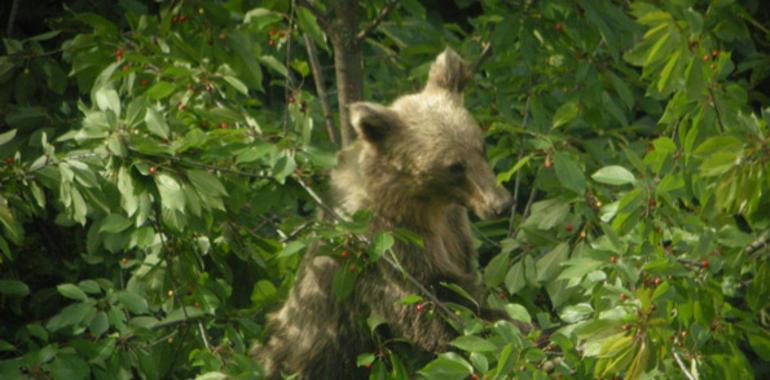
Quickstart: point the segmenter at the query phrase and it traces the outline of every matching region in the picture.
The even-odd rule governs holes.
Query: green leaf
[[[647,66],[654,62],[658,60],[662,57],[662,49],[668,40],[672,32],[668,31],[660,37],[655,43],[649,51],[644,62],[644,66]]]
[[[226,82],[230,84],[233,88],[245,95],[248,95],[248,89],[246,85],[241,81],[235,77],[229,75],[225,75],[223,78]]]
[[[576,118],[579,112],[579,108],[577,102],[571,101],[562,105],[558,108],[554,114],[552,122],[552,128],[557,128],[561,126],[566,124]]]
[[[225,188],[219,180],[214,174],[204,171],[196,169],[191,169],[186,172],[188,179],[200,194],[204,195],[223,196],[227,196],[228,194]]]
[[[8,296],[17,296],[22,297],[27,295],[30,293],[30,289],[24,282],[16,280],[0,280],[0,294]]]
[[[286,67],[279,61],[271,55],[262,55],[259,59],[261,63],[267,66],[283,76],[286,77],[288,76],[288,71]]]
[[[273,283],[267,280],[263,279],[256,282],[254,286],[251,295],[251,300],[254,305],[260,307],[273,301],[276,297],[278,293]]]
[[[114,112],[115,116],[120,117],[121,113],[121,104],[119,96],[116,90],[110,87],[103,87],[98,89],[95,93],[95,99],[97,107],[102,111],[111,110]]]
[[[605,166],[594,173],[591,178],[598,182],[617,186],[627,184],[632,184],[636,182],[635,176],[628,170],[621,166],[614,165],[610,166]]]
[[[376,358],[374,354],[372,353],[365,353],[357,356],[356,362],[356,366],[358,367],[367,366],[372,364]]]
[[[96,310],[93,304],[84,302],[80,303],[75,303],[64,308],[60,312],[50,319],[46,325],[46,329],[52,332],[56,331],[62,328],[78,324],[91,315],[95,314]]]
[[[609,71],[608,77],[615,91],[624,103],[627,109],[632,109],[635,103],[635,99],[633,94],[624,80],[621,79],[613,73]]]
[[[497,350],[497,346],[489,341],[480,337],[476,336],[461,336],[450,342],[451,345],[468,352],[492,352]]]
[[[124,216],[120,214],[109,214],[102,220],[102,224],[99,230],[101,232],[117,233],[125,230],[130,227],[132,223],[129,219]]]
[[[144,119],[149,131],[154,134],[164,139],[169,139],[169,127],[166,121],[164,116],[159,113],[159,112],[152,107],[148,108]]]
[[[497,181],[499,185],[510,180],[511,177],[534,156],[530,154],[521,159],[517,161],[517,162],[512,168],[505,172],[497,175]]]
[[[762,360],[766,362],[770,362],[770,336],[766,333],[749,333],[748,336],[749,343],[753,350]]]
[[[443,353],[417,372],[429,380],[463,380],[473,372],[473,368],[465,359],[454,353]]]
[[[160,173],[155,176],[156,184],[161,197],[162,204],[166,209],[175,210],[183,212],[185,207],[185,196],[183,191],[176,179],[165,173]]]
[[[351,273],[351,263],[347,263],[336,271],[332,283],[332,289],[337,299],[341,301],[347,299],[352,293],[354,289],[356,277],[355,273]]]
[[[300,29],[311,37],[315,43],[325,49],[327,49],[325,40],[325,36],[312,13],[304,7],[300,7],[297,13],[297,18]]]
[[[57,291],[65,297],[79,301],[84,301],[88,298],[86,294],[77,286],[73,284],[69,283],[64,283],[66,284],[61,284],[57,286]]]
[[[167,97],[174,92],[176,88],[175,88],[174,84],[164,81],[159,81],[148,89],[145,95],[148,99],[155,100],[163,99]]]
[[[394,239],[392,235],[383,231],[376,233],[372,241],[368,251],[370,260],[373,262],[377,260],[387,251],[392,247],[394,243]]]
[[[506,273],[509,268],[509,252],[502,252],[491,259],[485,268],[483,279],[486,286],[490,288],[494,288],[504,281]]]
[[[590,317],[593,313],[593,309],[590,304],[586,303],[580,303],[576,305],[571,305],[564,308],[559,315],[562,320],[568,323],[576,323],[580,321],[584,320]]]
[[[719,151],[733,151],[731,152],[739,151],[743,149],[744,142],[733,136],[716,136],[708,139],[698,146],[694,152],[695,155],[702,158],[707,158],[715,153]]]
[[[16,129],[12,129],[12,130],[0,134],[0,146],[1,146],[12,140],[16,135],[17,130]]]
[[[422,301],[424,299],[420,296],[415,294],[412,294],[405,296],[396,302],[399,304],[408,305],[417,303]]]
[[[507,274],[505,278],[505,282],[506,288],[511,295],[515,294],[526,286],[526,279],[523,266],[521,259],[509,269]]]
[[[109,323],[108,318],[105,312],[99,311],[94,317],[91,321],[89,325],[89,330],[94,337],[99,337],[106,332],[109,328]]]
[[[531,323],[531,317],[529,313],[525,307],[519,304],[513,304],[509,303],[509,304],[504,305],[504,309],[510,318],[529,324]]]
[[[681,50],[678,50],[672,54],[667,63],[661,72],[659,76],[657,84],[657,88],[659,92],[664,92],[671,80],[671,75],[679,60],[681,54]]]
[[[558,179],[564,187],[577,193],[582,194],[585,192],[586,180],[581,168],[577,165],[576,161],[566,154],[559,152],[555,152],[553,160],[553,165]]]
[[[135,314],[140,314],[148,312],[148,303],[146,299],[139,295],[129,291],[118,291],[116,294],[117,299],[123,306],[131,312]]]
[[[99,285],[96,281],[92,280],[84,280],[78,283],[78,287],[85,292],[89,294],[98,294],[102,291]]]
[[[568,258],[569,250],[569,245],[566,243],[561,243],[537,260],[537,274],[536,281],[539,283],[545,283],[550,281],[556,277],[562,269],[561,263]]]
[[[135,193],[135,189],[133,181],[128,168],[122,165],[118,171],[117,186],[121,196],[121,206],[129,217],[134,215],[134,214],[138,209],[138,199]]]

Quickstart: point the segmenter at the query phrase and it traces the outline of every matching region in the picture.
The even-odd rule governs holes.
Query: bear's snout
[[[496,217],[502,217],[506,215],[510,212],[514,202],[513,198],[509,195],[503,200],[494,207],[494,212]]]

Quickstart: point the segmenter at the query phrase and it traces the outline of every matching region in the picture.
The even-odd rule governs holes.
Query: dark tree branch
[[[303,33],[303,36],[307,51],[318,97],[322,110],[326,131],[329,139],[332,143],[337,144],[337,140],[334,131],[334,124],[331,109],[327,97],[326,88],[324,83],[323,72],[320,65],[316,48],[314,43],[307,33]]]
[[[371,33],[376,29],[387,16],[395,7],[398,3],[398,0],[390,0],[380,11],[379,13],[371,23],[357,34],[356,38],[360,41],[367,37]]]
[[[763,235],[744,248],[747,255],[751,255],[756,252],[766,247],[770,246],[770,231],[766,231]]]

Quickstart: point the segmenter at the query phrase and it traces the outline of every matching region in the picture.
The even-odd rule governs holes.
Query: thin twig
[[[210,351],[211,349],[210,344],[207,338],[207,336],[205,330],[201,321],[198,321],[197,326],[198,324],[199,332],[200,334],[204,344],[205,348]]]
[[[523,223],[529,213],[532,203],[533,203],[536,191],[536,187],[533,185],[529,195],[528,200],[523,211],[522,210],[522,215],[520,220],[515,230],[510,236],[514,237],[518,234],[521,229]],[[539,173],[539,169],[535,176],[536,179]]]
[[[490,57],[492,52],[491,48],[491,44],[490,42],[486,42],[482,44],[483,48],[481,53],[478,58],[471,67],[471,72],[476,72],[484,61]]]
[[[514,222],[517,208],[517,204],[521,180],[521,167],[517,171],[515,179],[514,188],[513,203],[511,207],[511,215],[509,221],[508,237],[512,236]],[[523,114],[522,126],[526,131],[529,116],[530,100],[529,90],[528,93]],[[519,150],[517,156],[517,165],[524,155],[524,142],[523,135],[519,137]]]
[[[315,84],[318,99],[321,105],[326,130],[329,140],[336,145],[337,143],[336,137],[334,131],[334,124],[331,109],[327,97],[326,88],[324,83],[323,72],[319,63],[317,50],[313,41],[307,33],[303,33],[303,36]]]
[[[723,123],[721,114],[720,109],[717,102],[716,96],[712,88],[710,86],[708,89],[711,99],[713,103],[713,106],[717,116],[717,121],[720,128],[720,132],[724,133],[725,132],[725,128]]]
[[[395,7],[398,3],[398,0],[390,0],[380,11],[373,21],[366,27],[360,31],[356,37],[360,42],[364,39],[377,28],[380,24]]]
[[[285,103],[288,109],[290,103],[289,99],[294,96],[292,94],[294,90],[293,85],[292,74],[290,69],[291,56],[292,38],[294,26],[294,17],[296,10],[295,1],[293,0],[290,3],[289,19],[286,48],[285,66],[287,70],[284,88],[284,97]],[[289,119],[289,112],[285,112],[284,118],[283,131],[285,135],[288,129]]]
[[[677,352],[673,352],[673,355],[678,365],[685,375],[689,380],[696,380],[696,379],[689,371],[686,367],[681,358]]]

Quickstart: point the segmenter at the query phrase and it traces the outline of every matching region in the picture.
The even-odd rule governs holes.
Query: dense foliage
[[[445,2],[408,0],[399,3],[365,41],[365,97],[384,103],[422,84],[431,61],[447,44],[478,65],[465,102],[488,133],[488,155],[502,182],[518,200],[512,218],[474,224],[491,305],[504,308],[512,319],[536,323],[539,328],[524,336],[510,321],[484,321],[459,305],[447,305],[459,318],[450,318],[423,294],[402,300],[459,328],[453,351],[433,356],[413,355],[406,342],[379,339],[375,314],[367,320],[379,350],[360,354],[359,365],[371,367],[371,378],[492,379],[512,378],[742,379],[770,377],[770,135],[766,93],[770,71],[770,18],[759,1],[480,1]],[[361,268],[387,254],[393,239],[412,238],[407,232],[365,238],[367,214],[327,222],[316,217],[337,147],[326,130],[305,44],[317,43],[327,85],[333,88],[331,47],[311,11],[289,1],[178,1],[170,4],[124,0],[95,14],[75,3],[47,20],[49,33],[6,36],[0,58],[0,225],[0,378],[260,378],[260,365],[248,357],[249,346],[264,338],[263,317],[284,298],[306,246],[321,241],[321,251],[347,263],[334,282],[342,303]],[[386,1],[376,0],[360,4],[361,23],[376,18]],[[488,59],[477,60],[488,45]]]

